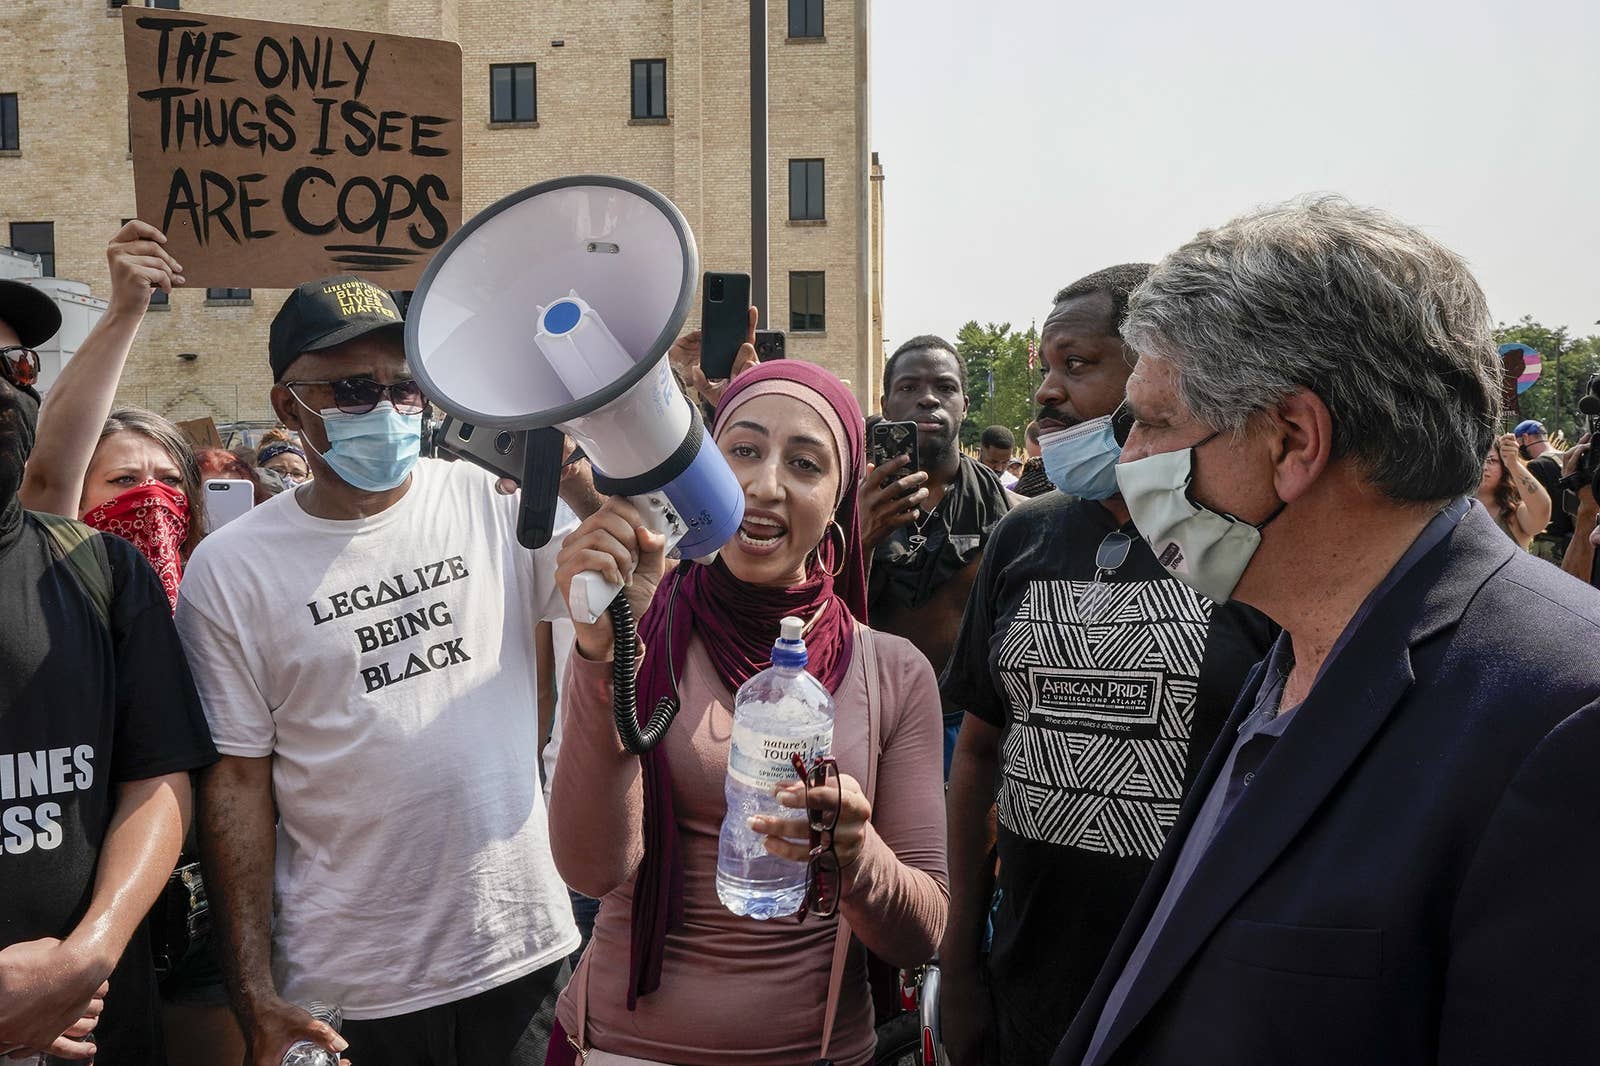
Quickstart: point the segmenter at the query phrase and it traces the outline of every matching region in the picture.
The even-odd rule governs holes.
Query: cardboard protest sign
[[[214,418],[208,417],[177,422],[177,426],[191,444],[198,448],[224,448],[224,444]]]
[[[461,223],[461,53],[458,45],[448,42],[129,6],[122,11],[138,216],[164,230],[190,285],[284,288],[321,276],[348,272],[368,276],[390,290],[411,288],[431,255]]]

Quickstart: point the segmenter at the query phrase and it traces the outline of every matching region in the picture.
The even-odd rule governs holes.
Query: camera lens
[[[515,435],[509,431],[503,431],[496,436],[494,443],[494,447],[496,452],[501,455],[509,455],[513,449],[515,442]]]
[[[723,300],[725,295],[725,279],[718,277],[714,277],[708,281],[708,298],[715,302],[719,302]]]

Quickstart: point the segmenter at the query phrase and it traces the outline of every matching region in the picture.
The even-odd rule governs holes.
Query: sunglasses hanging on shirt
[[[1096,572],[1092,582],[1084,583],[1077,600],[1076,609],[1081,622],[1092,624],[1104,621],[1112,614],[1114,597],[1109,579],[1127,559],[1133,542],[1132,536],[1120,530],[1114,530],[1108,533],[1097,548],[1095,560]]]

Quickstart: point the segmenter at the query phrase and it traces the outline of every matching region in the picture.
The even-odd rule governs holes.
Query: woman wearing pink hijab
[[[796,1066],[825,1056],[841,1066],[869,1063],[873,1052],[873,1015],[862,944],[893,965],[915,966],[933,955],[947,915],[939,696],[931,666],[909,642],[865,629],[865,570],[854,492],[864,466],[861,411],[841,381],[815,365],[792,360],[764,364],[736,378],[719,402],[712,433],[745,492],[745,522],[712,565],[685,564],[665,574],[662,538],[646,530],[626,501],[613,500],[566,538],[556,577],[562,590],[583,570],[633,576],[625,592],[640,622],[639,707],[648,709],[675,688],[682,708],[661,745],[642,759],[625,753],[611,719],[613,637],[609,619],[580,626],[566,681],[562,749],[553,779],[551,841],[558,867],[573,889],[603,899],[592,942],[560,1003],[548,1064],[573,1063],[581,1048],[590,1063],[665,1063],[674,1066]],[[807,619],[808,670],[832,692],[837,706],[833,748],[841,773],[838,793],[813,789],[812,799],[839,810],[832,841],[840,868],[837,917],[760,921],[734,916],[717,899],[715,876],[735,689],[766,666],[783,616]],[[779,796],[799,820],[755,819],[770,852],[803,862],[805,789],[798,782]],[[842,978],[832,979],[840,918],[857,940],[842,957]],[[868,724],[869,688],[875,692],[876,728]],[[863,790],[871,772],[874,803]]]

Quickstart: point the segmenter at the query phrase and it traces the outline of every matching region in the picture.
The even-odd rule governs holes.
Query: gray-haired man
[[[1116,473],[1127,507],[1161,562],[1208,597],[1252,603],[1287,631],[1247,685],[1083,1009],[1055,1055],[1053,1064],[1320,1064],[1561,1063],[1591,1061],[1599,1040],[1600,926],[1592,913],[1600,872],[1591,819],[1600,797],[1600,658],[1580,651],[1600,645],[1600,594],[1518,551],[1471,499],[1499,419],[1499,365],[1484,297],[1459,257],[1395,219],[1332,198],[1273,208],[1201,234],[1164,260],[1132,297],[1122,335],[1141,356],[1127,390],[1136,421]],[[1507,648],[1508,619],[1561,617],[1563,641]]]

